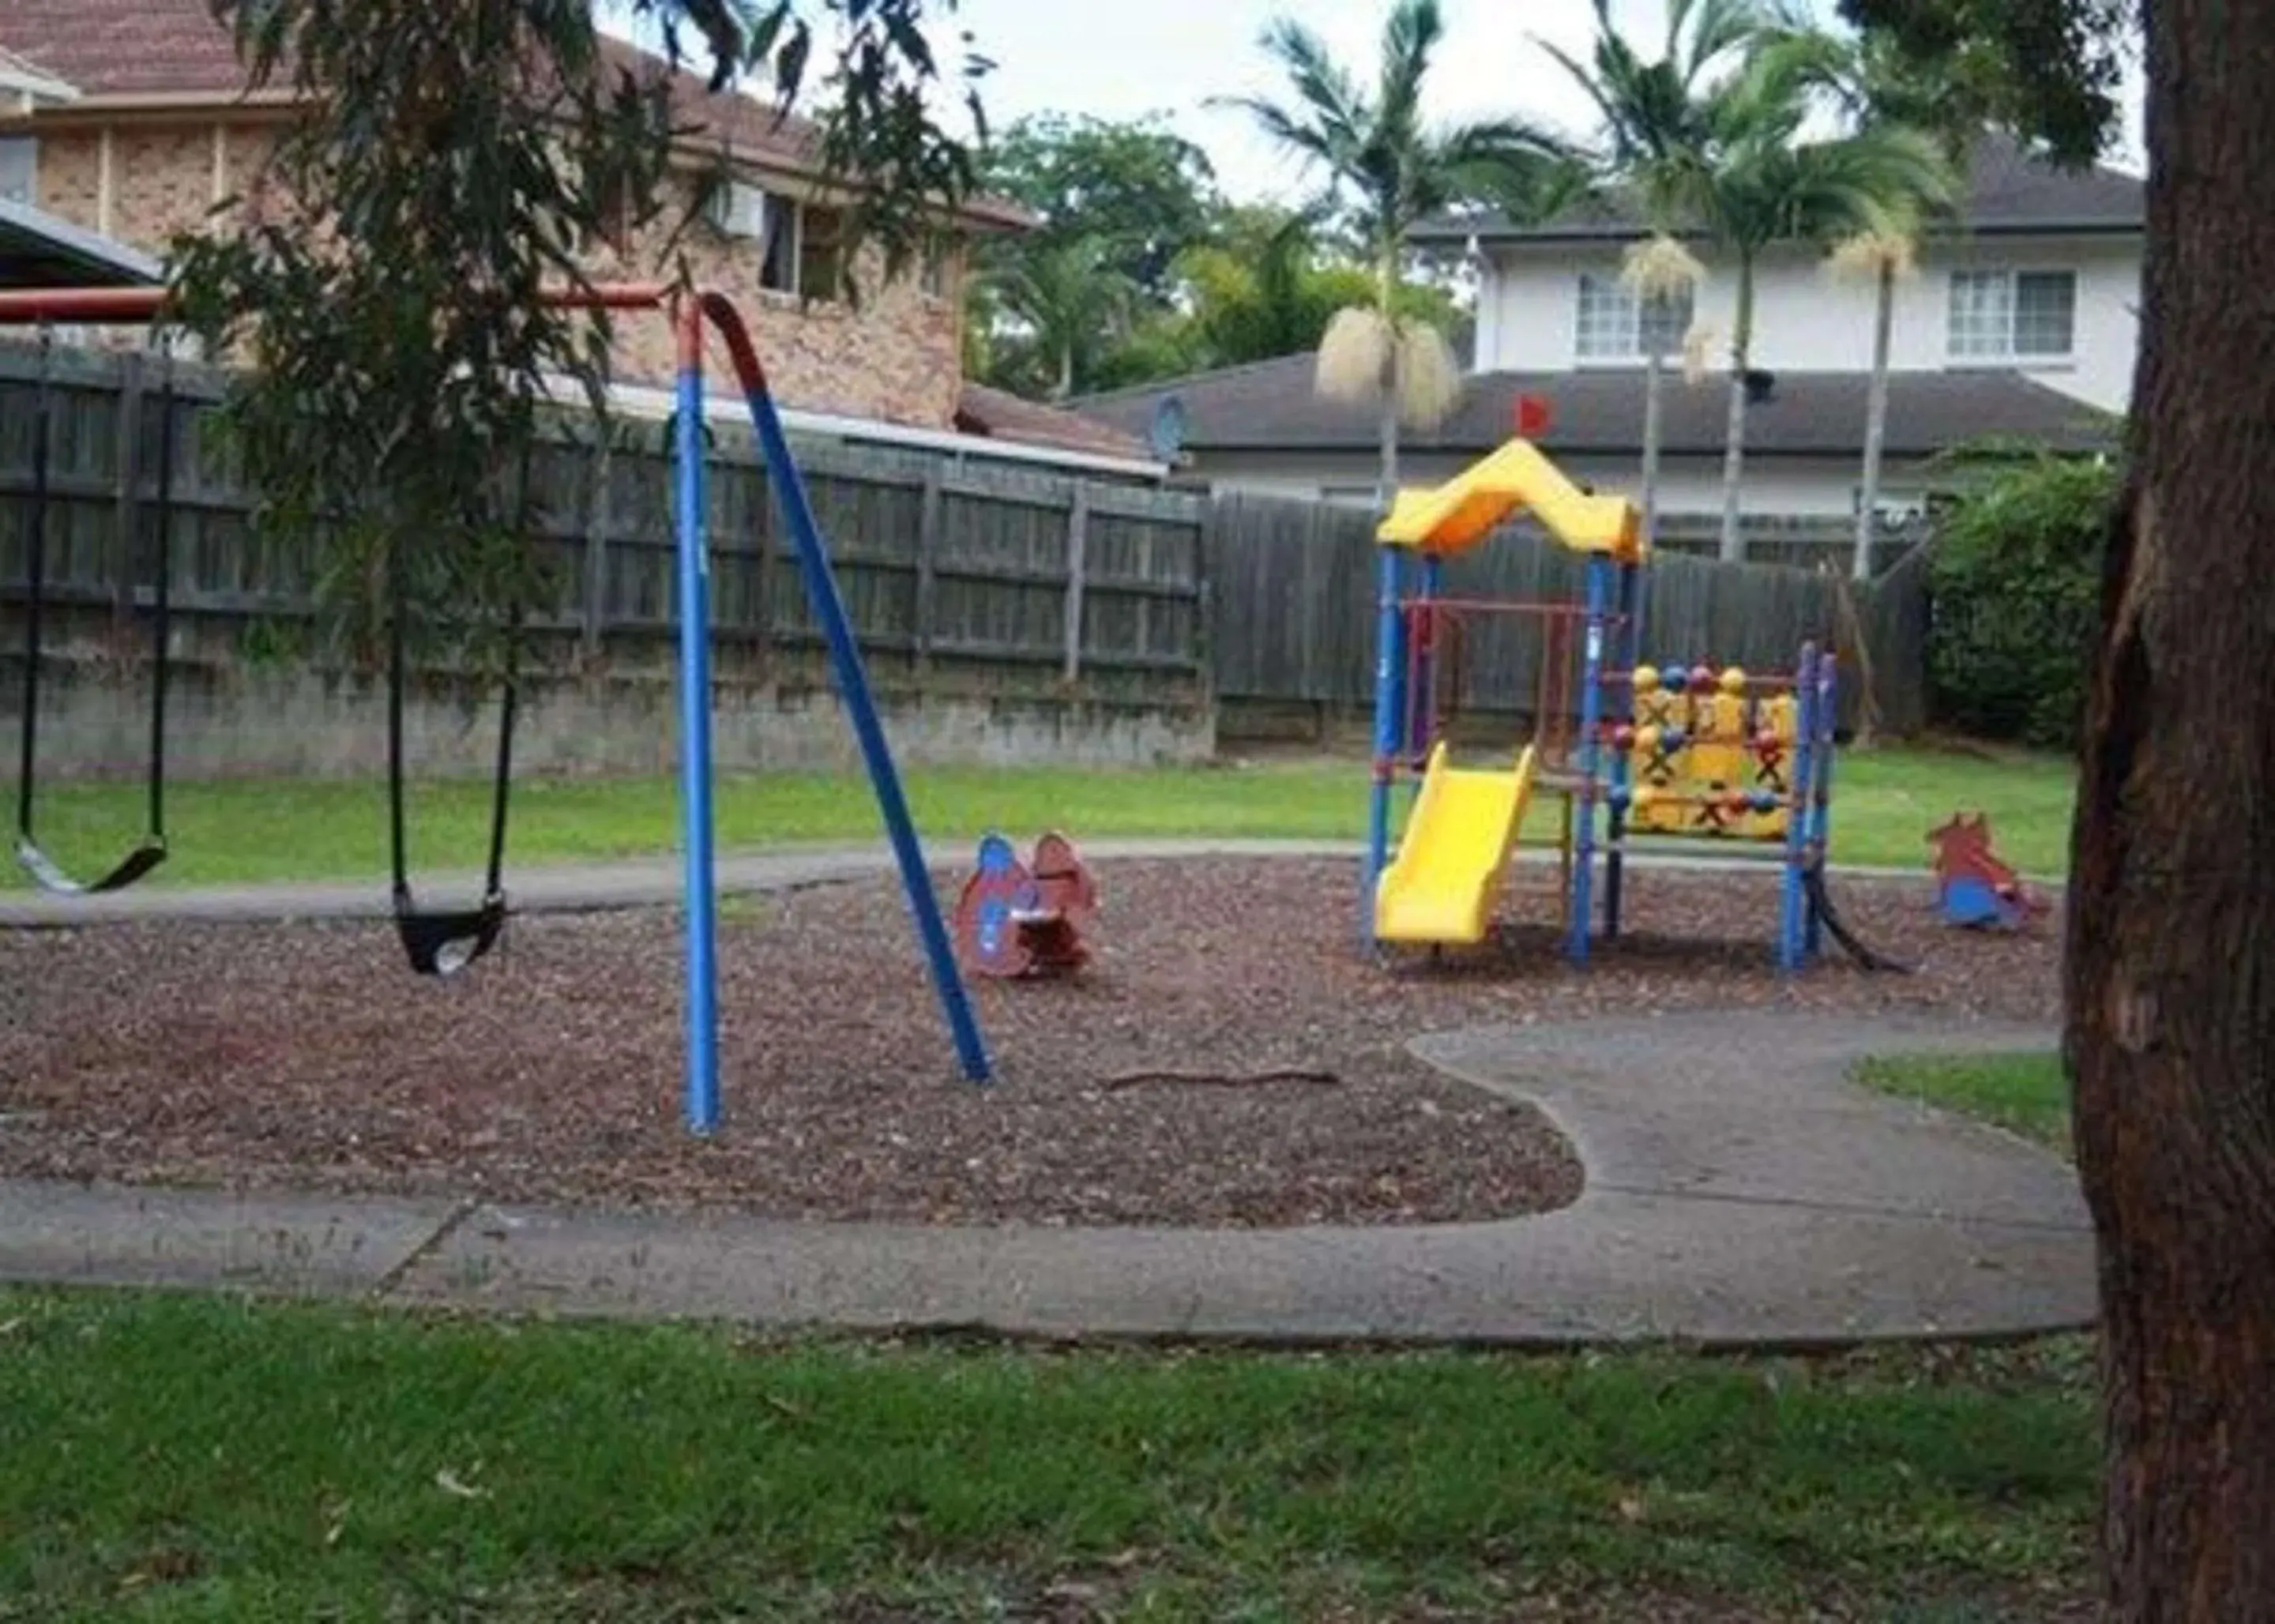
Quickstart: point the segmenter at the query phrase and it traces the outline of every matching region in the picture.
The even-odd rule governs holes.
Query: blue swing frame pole
[[[1812,803],[1817,768],[1818,651],[1814,643],[1804,644],[1797,663],[1795,685],[1796,753],[1790,770],[1786,857],[1781,892],[1775,960],[1781,971],[1792,975],[1805,965],[1807,917],[1810,908],[1805,882],[1813,818]]]
[[[796,546],[811,608],[824,634],[840,693],[852,721],[964,1075],[974,1084],[991,1081],[993,1069],[936,896],[851,625],[800,472],[753,346],[731,304],[714,293],[702,298],[700,311],[716,323],[729,350],[777,495]]]
[[[1380,878],[1387,864],[1392,795],[1404,723],[1402,683],[1406,658],[1402,598],[1403,579],[1402,552],[1394,545],[1378,547],[1377,586],[1377,645],[1372,770],[1367,841],[1361,901],[1361,937],[1364,945],[1374,944],[1375,901]]]
[[[1587,963],[1593,927],[1595,841],[1597,804],[1606,796],[1601,774],[1602,683],[1606,646],[1606,619],[1614,593],[1611,561],[1601,553],[1590,555],[1586,568],[1583,663],[1577,757],[1578,785],[1576,790],[1576,838],[1574,852],[1566,957],[1576,965]]]
[[[675,427],[682,782],[686,948],[686,1065],[684,1115],[690,1132],[707,1137],[717,1130],[720,1116],[714,843],[714,834],[709,582],[704,445],[701,318],[692,305],[681,313]]]

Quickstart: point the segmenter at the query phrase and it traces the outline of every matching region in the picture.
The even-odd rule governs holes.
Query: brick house
[[[843,210],[821,185],[812,128],[744,94],[709,93],[701,79],[683,72],[673,79],[674,101],[688,135],[663,224],[647,239],[598,252],[598,275],[658,275],[668,225],[709,199],[676,244],[703,281],[730,294],[749,320],[784,404],[792,409],[945,433],[981,431],[961,369],[964,253],[956,245],[887,283],[873,252],[846,262]],[[200,0],[6,0],[0,21],[0,199],[30,205],[79,229],[156,255],[176,232],[211,228],[224,200],[261,207],[263,164],[296,104],[288,90],[249,92],[231,38]],[[631,385],[668,383],[672,367],[672,337],[662,320],[632,320],[619,324],[618,378]],[[979,199],[956,220],[954,238],[1021,228],[1024,217],[1008,205]],[[613,61],[644,74],[669,72],[659,59],[611,41]],[[858,301],[836,296],[849,275],[860,282]]]

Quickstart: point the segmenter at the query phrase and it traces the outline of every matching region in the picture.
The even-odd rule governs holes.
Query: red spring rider
[[[980,842],[976,870],[963,889],[953,924],[959,957],[971,973],[1001,978],[1069,975],[1085,966],[1090,956],[1080,934],[1098,910],[1098,888],[1069,839],[1053,832],[1037,841],[1032,867],[1022,863],[1010,841],[993,833]]]

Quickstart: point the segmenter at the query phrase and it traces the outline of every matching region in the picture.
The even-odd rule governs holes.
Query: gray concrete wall
[[[1216,746],[1213,706],[1040,691],[1013,695],[906,686],[884,681],[877,691],[888,736],[903,765],[1145,766],[1206,760]],[[196,666],[175,670],[169,697],[169,774],[179,780],[273,776],[364,777],[385,771],[385,684],[364,676],[283,668],[238,670]],[[517,772],[535,774],[650,774],[673,769],[677,761],[677,698],[666,676],[543,676],[525,684],[516,742]],[[858,747],[841,702],[826,684],[799,674],[766,681],[728,677],[714,684],[714,752],[718,771],[852,769],[859,765]],[[141,671],[123,675],[116,666],[51,659],[42,664],[39,769],[53,781],[131,778],[143,772],[148,741],[148,686]],[[492,766],[497,717],[495,693],[472,685],[425,684],[406,709],[406,750],[417,775],[485,774]],[[0,663],[0,720],[11,741],[20,711],[20,663]]]

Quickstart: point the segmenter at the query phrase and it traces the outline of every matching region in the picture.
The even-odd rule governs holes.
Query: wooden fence
[[[1852,570],[1856,541],[1854,518],[1838,515],[1747,515],[1742,540],[1744,562],[1793,566],[1812,570]],[[1713,559],[1719,556],[1719,514],[1670,513],[1659,516],[1658,542],[1659,552]],[[1872,541],[1872,572],[1875,577],[1886,573],[1929,538],[1930,527],[1924,517],[1882,520]]]
[[[1208,688],[1203,498],[824,442],[800,447],[800,462],[858,636],[881,676],[970,691],[1018,687],[1140,702],[1205,702]],[[539,546],[550,590],[528,621],[540,661],[567,668],[604,659],[620,668],[666,663],[676,611],[670,459],[661,423],[623,421],[612,446],[572,425],[536,459]],[[58,648],[147,597],[160,413],[155,358],[57,348],[54,357],[46,589],[62,612]],[[251,495],[231,477],[214,410],[223,381],[216,373],[184,366],[178,386],[171,583],[183,659],[307,649],[315,586],[311,549],[262,537],[250,523]],[[713,618],[724,676],[770,675],[783,661],[816,662],[819,640],[796,558],[748,428],[714,423],[707,521],[713,554]],[[32,482],[36,352],[0,344],[0,600],[22,601]]]
[[[1212,552],[1216,689],[1221,699],[1312,705],[1325,711],[1360,712],[1372,703],[1375,632],[1373,519],[1363,510],[1266,496],[1228,494],[1216,498]],[[1905,563],[1866,589],[1851,588],[1841,572],[1765,564],[1730,564],[1662,552],[1647,571],[1645,654],[1653,661],[1735,664],[1762,671],[1789,669],[1803,641],[1826,642],[1853,655],[1861,642],[1870,665],[1876,724],[1898,734],[1925,725],[1925,569]],[[1578,602],[1583,582],[1581,563],[1528,527],[1520,526],[1447,564],[1446,594],[1462,600]],[[1530,714],[1544,644],[1538,618],[1481,611],[1460,616],[1460,703],[1464,709]],[[1860,685],[1851,681],[1843,707],[1848,726],[1864,714]]]
[[[800,447],[801,461],[856,631],[881,682],[923,693],[1066,695],[1142,706],[1206,706],[1213,698],[1362,712],[1371,700],[1374,630],[1372,518],[1354,507],[1256,495],[1189,494],[957,464],[938,456],[823,442]],[[55,353],[47,589],[60,610],[53,648],[136,646],[103,638],[147,593],[158,436],[177,436],[171,583],[179,624],[176,657],[208,665],[312,657],[313,552],[259,533],[215,431],[221,375],[185,366],[173,422],[161,424],[154,359],[60,349]],[[570,431],[539,458],[540,538],[551,590],[530,617],[539,664],[563,672],[668,670],[676,609],[669,461],[660,423],[624,422],[613,446]],[[1806,638],[1869,651],[1875,720],[1893,733],[1924,724],[1925,570],[1909,561],[1851,597],[1839,570],[1719,563],[1664,551],[1649,571],[1649,656],[1783,669]],[[716,425],[707,523],[713,549],[713,615],[722,680],[819,680],[818,638],[768,480],[746,429]],[[35,351],[0,344],[0,601],[21,604],[32,467]],[[1576,561],[1519,527],[1449,566],[1447,591],[1461,597],[1571,601],[1581,589]],[[1537,621],[1481,614],[1463,631],[1462,705],[1494,712],[1528,710],[1542,646]],[[1863,714],[1850,683],[1848,721]]]

